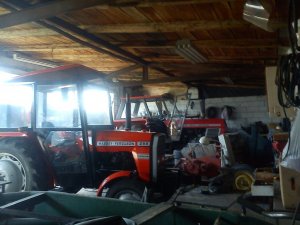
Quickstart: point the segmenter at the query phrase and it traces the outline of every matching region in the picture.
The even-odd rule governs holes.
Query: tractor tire
[[[133,179],[121,179],[110,186],[106,196],[110,198],[114,198],[122,200],[138,201],[142,201],[143,193],[144,193],[145,185],[141,182],[137,180]]]
[[[7,181],[12,183],[5,185],[5,192],[33,191],[34,190],[49,190],[51,182],[49,174],[48,169],[44,156],[42,152],[34,151],[36,149],[32,149],[31,144],[27,141],[15,139],[6,139],[0,141],[0,181]]]

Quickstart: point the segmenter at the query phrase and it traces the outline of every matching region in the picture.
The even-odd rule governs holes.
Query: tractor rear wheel
[[[34,190],[47,190],[50,188],[50,184],[49,177],[47,171],[47,167],[41,153],[34,151],[30,148],[30,144],[28,142],[20,140],[14,140],[9,139],[5,140],[0,140],[0,181],[7,181],[12,183],[5,185],[5,192],[31,191]]]
[[[112,184],[112,185],[109,189],[107,195],[105,196],[112,198],[114,198],[122,200],[141,201],[144,193],[145,185],[141,182],[137,180],[133,179],[122,179]]]

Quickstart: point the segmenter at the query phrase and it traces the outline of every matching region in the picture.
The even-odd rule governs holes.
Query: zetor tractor
[[[60,185],[66,191],[73,192],[77,191],[82,187],[98,188],[97,194],[103,196],[103,189],[108,190],[105,196],[122,199],[142,200],[143,193],[147,193],[145,187],[151,187],[158,182],[162,169],[164,146],[164,135],[148,132],[114,131],[112,123],[110,94],[106,89],[100,72],[78,65],[70,65],[36,72],[15,78],[12,82],[2,84],[0,90],[0,181],[11,182],[4,187],[7,192],[37,190],[48,190]]]

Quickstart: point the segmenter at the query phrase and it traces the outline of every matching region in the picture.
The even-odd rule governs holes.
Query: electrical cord
[[[295,55],[297,51],[300,51],[300,47],[298,45],[297,33],[298,31],[298,23],[297,12],[296,10],[297,6],[295,2],[295,0],[290,0],[289,3],[289,8],[288,25],[288,29],[290,42],[292,49],[293,54]]]
[[[300,49],[298,45],[298,40],[297,36],[298,28],[298,17],[296,9],[297,8],[295,0],[290,0],[288,10],[289,8],[288,25],[288,30],[290,45],[292,52],[290,55],[282,56],[278,62],[276,78],[276,84],[278,87],[278,99],[279,103],[283,108],[285,118],[289,120],[287,116],[286,109],[292,107],[300,108],[300,53],[299,55]],[[285,158],[288,154],[290,147],[291,137],[289,128],[289,135],[288,148],[284,157]]]
[[[290,45],[292,52],[293,53],[286,56],[282,56],[278,62],[278,66],[276,79],[276,83],[278,87],[278,99],[281,106],[285,108],[294,107],[300,107],[299,86],[300,88],[300,53],[299,55],[300,48],[297,43],[298,41],[297,37],[298,27],[296,8],[295,0],[290,0],[289,3],[288,31],[289,35]]]

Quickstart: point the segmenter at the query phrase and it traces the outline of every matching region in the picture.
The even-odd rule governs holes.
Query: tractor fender
[[[99,186],[98,190],[97,191],[97,196],[101,196],[100,195],[102,192],[104,187],[109,183],[118,179],[126,177],[130,177],[132,173],[131,171],[119,171],[117,172],[116,172],[110,175],[106,178],[103,181]]]

